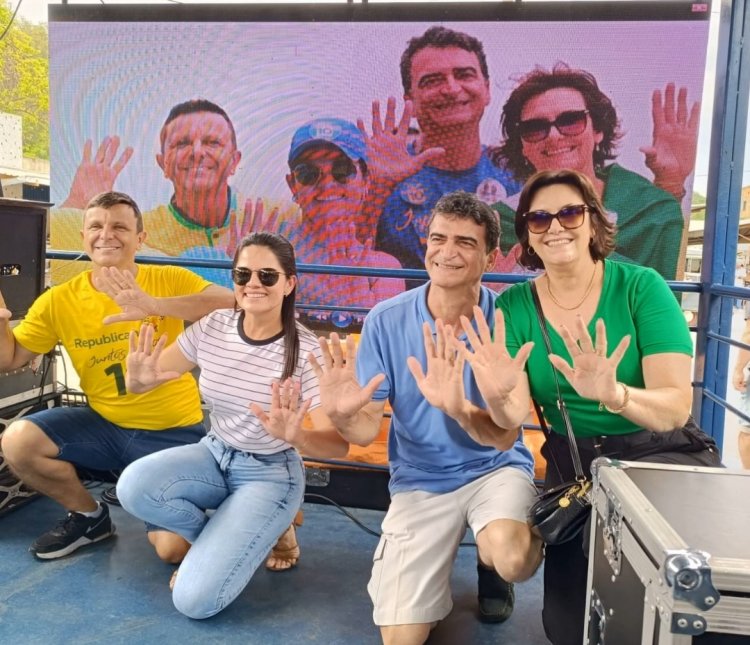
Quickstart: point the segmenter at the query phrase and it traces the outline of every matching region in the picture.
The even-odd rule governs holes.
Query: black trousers
[[[586,593],[588,554],[584,549],[584,535],[588,543],[588,524],[583,532],[569,542],[556,546],[548,545],[545,549],[543,623],[547,638],[555,645],[581,645],[587,608]],[[686,427],[663,433],[640,431],[629,435],[580,439],[577,442],[584,471],[590,476],[590,465],[595,458],[602,456],[654,463],[717,467],[722,465],[714,441],[690,422]],[[540,451],[548,461],[545,490],[575,478],[567,438],[553,432]]]

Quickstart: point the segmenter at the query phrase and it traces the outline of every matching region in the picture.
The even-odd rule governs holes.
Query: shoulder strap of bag
[[[552,372],[557,392],[557,405],[563,420],[566,429],[573,465],[577,480],[582,481],[586,479],[583,470],[568,411],[561,393],[559,381],[556,368],[551,365]],[[535,282],[531,279],[529,282],[532,296],[545,345],[548,355],[552,354],[552,350],[546,323],[541,304],[538,295]],[[540,414],[540,425],[546,428],[543,418]],[[537,412],[539,415],[539,410],[537,406]]]

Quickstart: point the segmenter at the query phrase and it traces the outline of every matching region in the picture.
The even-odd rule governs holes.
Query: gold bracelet
[[[622,403],[619,407],[615,408],[610,408],[606,403],[600,402],[599,406],[599,410],[602,411],[603,409],[613,414],[619,414],[623,412],[627,406],[630,400],[630,390],[628,386],[621,382],[616,383],[623,388],[624,394],[624,398]]]

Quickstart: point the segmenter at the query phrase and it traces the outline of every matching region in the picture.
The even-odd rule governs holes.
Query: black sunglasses
[[[586,127],[587,121],[588,110],[573,110],[563,112],[556,117],[554,121],[540,118],[521,121],[517,124],[520,136],[526,143],[534,143],[542,141],[548,137],[553,126],[564,136],[575,136],[583,133]]]
[[[523,214],[527,229],[530,233],[539,234],[547,232],[551,225],[552,219],[557,219],[560,225],[565,229],[570,230],[578,228],[583,224],[585,212],[590,209],[584,204],[575,205],[565,206],[557,212],[553,213],[543,210],[530,211]]]
[[[244,286],[251,281],[253,273],[257,273],[260,283],[265,287],[271,287],[277,284],[279,278],[282,273],[272,269],[265,269],[253,270],[245,268],[236,268],[231,271],[233,282],[239,286]]]
[[[301,163],[292,168],[292,173],[296,181],[304,186],[312,186],[318,183],[323,173],[322,168],[310,163]],[[355,177],[357,173],[356,165],[349,158],[339,158],[332,162],[330,173],[334,180],[340,184],[345,184]]]

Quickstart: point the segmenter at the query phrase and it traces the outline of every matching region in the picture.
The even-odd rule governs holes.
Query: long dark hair
[[[297,275],[296,263],[294,249],[290,242],[284,237],[278,234],[269,232],[254,232],[244,237],[239,243],[234,255],[232,267],[235,268],[241,251],[248,246],[261,246],[267,248],[275,255],[284,273],[288,276]],[[285,354],[282,381],[293,376],[299,357],[299,338],[295,313],[296,285],[291,292],[283,298],[281,311],[282,329],[284,334]]]

